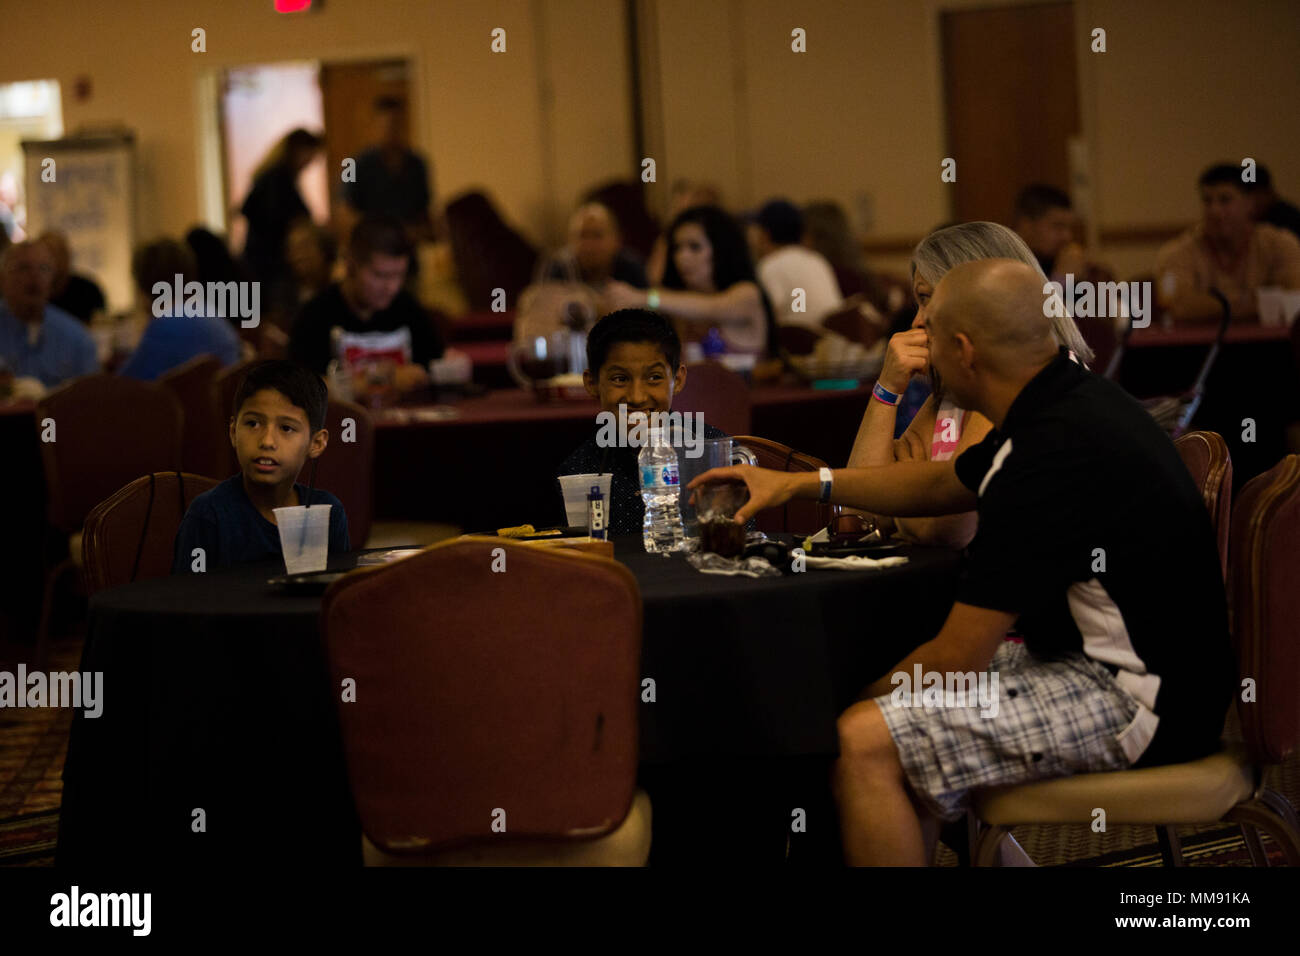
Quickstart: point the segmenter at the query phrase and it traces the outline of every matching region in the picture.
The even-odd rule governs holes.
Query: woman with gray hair
[[[930,365],[925,310],[935,288],[950,268],[961,263],[992,258],[1019,260],[1042,274],[1041,266],[1024,241],[1012,230],[991,222],[970,222],[939,229],[922,240],[914,250],[911,266],[912,289],[919,308],[910,330],[891,336],[884,364],[862,420],[847,467],[869,467],[914,460],[944,460],[955,457],[983,439],[993,425],[980,414],[959,408],[945,394]],[[883,530],[896,529],[904,539],[916,543],[961,548],[968,544],[976,530],[976,512],[928,518],[876,517]],[[893,439],[898,403],[913,375],[928,376],[933,391],[899,439]],[[1053,332],[1058,341],[1086,365],[1094,356],[1066,309],[1059,309],[1060,317],[1053,320]]]

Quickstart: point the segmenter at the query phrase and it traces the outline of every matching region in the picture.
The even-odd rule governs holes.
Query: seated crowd
[[[751,494],[736,521],[795,499],[816,499],[859,511],[907,542],[966,550],[955,598],[941,628],[889,671],[1000,672],[1001,710],[990,719],[971,708],[899,707],[892,703],[889,674],[881,675],[841,717],[833,788],[849,863],[926,863],[941,824],[961,818],[975,789],[1066,775],[1191,760],[1215,750],[1233,689],[1227,611],[1216,541],[1202,498],[1165,433],[1133,398],[1089,367],[1094,355],[1067,309],[1044,308],[1048,280],[1102,274],[1082,246],[1068,195],[1038,184],[1019,194],[1010,226],[964,222],[929,233],[912,252],[909,309],[846,247],[847,219],[837,206],[772,199],[742,221],[718,205],[716,191],[684,183],[672,218],[655,244],[631,249],[612,206],[588,196],[572,215],[565,248],[542,260],[478,193],[451,202],[444,219],[464,303],[482,310],[501,288],[510,302],[533,280],[583,284],[593,292],[601,316],[587,329],[584,387],[604,412],[668,412],[688,379],[687,350],[757,362],[776,355],[781,330],[794,325],[821,334],[821,320],[858,296],[896,324],[846,466],[826,475],[737,467],[712,471],[692,481],[741,480]],[[313,477],[333,438],[325,426],[332,365],[392,357],[401,390],[426,385],[450,320],[424,302],[411,223],[377,213],[359,216],[334,263],[330,234],[303,218],[240,263],[204,235],[142,244],[132,262],[143,331],[130,353],[105,357],[90,330],[104,302],[69,272],[67,246],[56,239],[21,242],[6,250],[0,272],[0,358],[15,377],[35,379],[46,389],[103,369],[107,357],[121,375],[149,381],[201,354],[228,366],[256,355],[229,408],[229,436],[239,471],[190,502],[174,541],[174,575],[274,558],[282,554],[275,509],[295,505],[330,505],[329,553],[353,549],[343,504]],[[1243,184],[1237,167],[1214,166],[1201,177],[1202,220],[1160,251],[1154,270],[1162,304],[1175,322],[1215,319],[1225,298],[1234,317],[1250,319],[1259,287],[1300,288],[1300,241],[1272,222],[1295,223],[1267,177]],[[273,274],[284,284],[267,301],[266,323],[250,339],[237,314],[195,316],[177,302],[163,309],[156,287]],[[592,434],[559,465],[556,475],[611,473],[609,528],[615,535],[638,534],[645,522],[634,448],[604,448]],[[278,176],[288,176],[320,150],[319,140],[288,140]],[[255,194],[243,208],[256,216],[267,199]],[[902,413],[919,388],[919,410]],[[413,212],[422,234],[435,228]],[[724,436],[707,423],[704,438]]]

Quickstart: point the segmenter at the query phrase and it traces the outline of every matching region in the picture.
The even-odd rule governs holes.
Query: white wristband
[[[833,478],[831,469],[826,467],[819,468],[820,494],[819,500],[823,503],[830,503],[831,496],[832,492]]]

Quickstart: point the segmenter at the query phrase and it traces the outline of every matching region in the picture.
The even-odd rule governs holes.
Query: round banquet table
[[[97,719],[75,712],[65,770],[58,854],[59,864],[119,859],[237,863],[260,859],[349,865],[359,863],[359,828],[349,789],[319,624],[320,596],[279,594],[265,583],[283,567],[266,563],[195,575],[139,581],[92,597],[81,671],[103,673],[103,711]],[[949,606],[960,556],[953,552],[910,547],[907,565],[872,571],[811,570],[787,577],[753,579],[699,573],[680,556],[646,555],[639,539],[617,539],[614,553],[638,578],[645,610],[641,673],[655,680],[657,700],[640,704],[640,757],[645,774],[667,766],[776,758],[832,759],[837,751],[835,719],[868,683],[938,631]],[[331,568],[351,568],[355,554],[333,558]],[[203,809],[206,832],[195,832],[195,809]]]

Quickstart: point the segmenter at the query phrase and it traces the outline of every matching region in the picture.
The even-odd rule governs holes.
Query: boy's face
[[[294,405],[278,390],[267,388],[259,391],[244,401],[237,416],[231,422],[230,435],[245,481],[260,486],[278,486],[294,482],[307,459],[318,457],[326,447],[328,434],[323,428],[312,435],[306,412],[300,407]]]
[[[641,411],[649,413],[670,411],[673,397],[685,385],[687,368],[683,365],[673,372],[664,353],[657,345],[647,342],[620,342],[611,347],[597,376],[590,370],[584,371],[584,384],[589,394],[598,400],[603,411],[616,413],[620,404],[626,403],[628,412]]]

